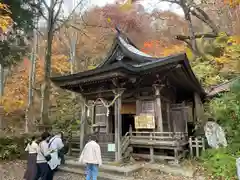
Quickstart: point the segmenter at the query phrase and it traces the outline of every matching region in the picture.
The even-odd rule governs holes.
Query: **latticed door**
[[[187,112],[188,108],[189,107],[182,105],[184,104],[179,104],[179,106],[178,107],[176,103],[175,105],[171,105],[174,106],[171,108],[170,115],[172,124],[171,129],[172,127],[172,131],[177,132],[186,132],[187,134],[187,123],[189,119],[188,110]]]
[[[97,105],[99,106],[96,106],[95,123],[95,125],[100,126],[100,133],[108,133],[108,123],[107,108],[101,105]]]
[[[141,113],[148,114],[154,114],[154,102],[152,101],[142,101],[141,104]]]

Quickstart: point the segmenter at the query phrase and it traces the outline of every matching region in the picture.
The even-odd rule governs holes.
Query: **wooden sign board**
[[[155,119],[153,115],[147,114],[140,114],[139,116],[135,116],[135,128],[138,129],[155,129]]]
[[[122,103],[121,110],[121,114],[136,114],[136,103],[124,103],[123,105]]]

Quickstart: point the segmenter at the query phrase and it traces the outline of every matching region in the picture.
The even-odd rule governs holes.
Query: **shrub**
[[[0,160],[11,160],[19,158],[25,158],[27,153],[25,152],[25,148],[29,140],[32,136],[32,134],[23,134],[25,135],[15,136],[4,136],[0,137]]]
[[[210,175],[217,179],[221,179],[228,180],[236,179],[236,158],[239,157],[235,154],[236,155],[231,154],[228,148],[221,148],[219,149],[210,149],[204,152],[201,158],[202,161],[205,168]]]
[[[225,129],[226,136],[228,143],[228,147],[224,148],[214,149],[207,150],[202,156],[201,159],[205,168],[206,168],[209,173],[216,178],[224,179],[225,180],[229,180],[236,179],[236,160],[240,155],[240,81],[236,81],[231,88],[230,92],[224,93],[221,97],[213,99],[209,104],[209,112],[216,118],[218,123]]]

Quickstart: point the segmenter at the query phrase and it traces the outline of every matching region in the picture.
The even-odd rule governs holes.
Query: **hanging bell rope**
[[[103,106],[107,108],[107,117],[109,116],[110,112],[109,108],[113,105],[118,98],[122,95],[124,91],[119,92],[121,93],[115,93],[114,91],[115,96],[113,100],[112,99],[111,103],[108,104],[108,101],[103,99],[104,98],[98,98],[92,103],[90,104],[92,105],[89,105],[85,103],[85,106],[88,108],[95,106],[96,104],[100,102],[102,105],[103,103]]]

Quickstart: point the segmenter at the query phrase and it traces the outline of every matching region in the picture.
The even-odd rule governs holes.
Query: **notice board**
[[[155,129],[155,119],[153,115],[149,114],[140,114],[139,116],[135,116],[135,129]]]

